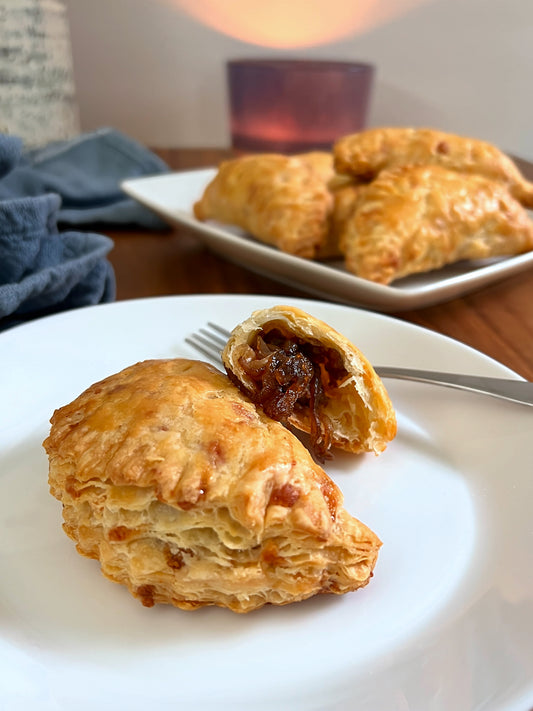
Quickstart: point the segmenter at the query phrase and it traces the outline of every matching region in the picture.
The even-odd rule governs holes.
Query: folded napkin
[[[111,128],[104,128],[97,131],[21,154],[21,141],[0,134],[0,176],[5,175],[0,182],[0,200],[41,195],[51,192],[61,195],[62,203],[57,215],[57,221],[64,225],[133,224],[151,229],[164,229],[166,224],[152,212],[127,196],[120,190],[120,182],[126,179],[167,172],[169,167],[157,156],[135,141]]]
[[[69,141],[53,144],[43,149],[23,153],[20,138],[0,134],[0,331],[29,319],[76,307],[110,301],[115,298],[115,280],[113,270],[106,256],[114,244],[108,237],[90,232],[59,231],[58,224],[83,226],[96,223],[133,224],[153,229],[163,227],[163,223],[150,212],[125,196],[119,186],[122,179],[166,171],[167,167],[159,158],[140,145],[112,129],[104,129]]]

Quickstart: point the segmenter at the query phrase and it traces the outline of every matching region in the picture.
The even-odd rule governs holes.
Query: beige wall
[[[288,56],[371,61],[378,69],[369,121],[370,125],[427,125],[492,141],[507,151],[533,160],[533,0],[429,0],[399,17],[359,35],[319,47],[291,52],[267,49],[230,38],[191,19],[169,0],[67,0],[70,22],[77,93],[83,130],[89,130],[109,124],[152,146],[229,146],[224,63],[229,58],[248,56]]]

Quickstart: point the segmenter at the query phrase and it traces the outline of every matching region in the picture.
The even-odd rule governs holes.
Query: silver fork
[[[422,382],[480,393],[521,404],[533,406],[533,383],[528,381],[440,372],[391,366],[373,366],[380,377]],[[206,327],[184,339],[190,346],[217,365],[221,364],[221,353],[230,335],[226,329],[212,322],[207,322]]]

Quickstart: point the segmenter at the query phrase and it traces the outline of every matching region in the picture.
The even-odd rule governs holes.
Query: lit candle
[[[364,128],[370,99],[373,77],[373,66],[365,63],[307,60],[232,60],[227,64],[232,144],[237,151],[294,153],[316,149],[329,150],[336,139]]]

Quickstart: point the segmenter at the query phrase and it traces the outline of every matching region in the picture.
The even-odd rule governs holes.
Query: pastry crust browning
[[[343,137],[334,146],[335,169],[340,173],[347,173],[364,182],[372,180],[383,170],[406,165],[436,165],[465,174],[477,175],[497,181],[507,186],[512,195],[526,207],[533,207],[533,185],[523,177],[514,162],[494,146],[486,142],[426,128],[376,128]]]
[[[217,174],[206,188],[202,197],[194,206],[194,215],[200,220],[214,219],[223,223],[235,225],[248,232],[258,240],[277,247],[285,252],[310,259],[328,250],[329,220],[333,205],[333,199],[326,183],[333,174],[333,160],[330,154],[319,152],[290,157],[276,154],[251,155],[224,162],[219,167]]]
[[[272,347],[285,341],[293,343],[317,367],[324,396],[319,400],[316,415],[325,433],[326,445],[335,446],[351,452],[382,452],[396,434],[396,419],[393,406],[382,382],[365,356],[342,335],[322,321],[296,308],[282,305],[254,312],[250,317],[234,329],[222,354],[223,362],[230,376],[254,401],[259,400],[264,408],[266,398],[271,399],[271,386],[259,383],[250,364],[257,360],[257,337]],[[305,392],[286,419],[288,423],[305,432],[313,434],[314,411]],[[285,381],[279,386],[282,391],[292,386]]]
[[[348,219],[343,222],[340,246],[345,255],[347,268],[357,276],[384,284],[413,273],[429,271],[460,260],[484,258],[518,254],[533,249],[533,225],[525,210],[509,193],[505,185],[476,175],[467,175],[447,170],[439,166],[404,166],[388,171],[384,171],[369,185],[364,187],[364,197]]]
[[[335,243],[337,249],[340,255],[342,255],[341,242],[345,229],[345,225],[352,217],[356,209],[364,198],[366,186],[352,183],[348,183],[335,190],[333,194],[334,200],[334,205],[331,222],[331,241]]]
[[[344,593],[366,585],[373,571],[380,543],[374,533],[344,510],[340,491],[289,430],[265,416],[218,371],[202,362],[177,359],[141,362],[92,386],[71,403],[53,413],[51,433],[44,443],[50,462],[49,481],[51,493],[63,504],[64,528],[81,554],[99,560],[104,576],[124,585],[146,606],[164,602],[188,610],[207,605],[225,606],[236,612],[247,612],[268,603],[279,605],[301,600],[318,593]]]

